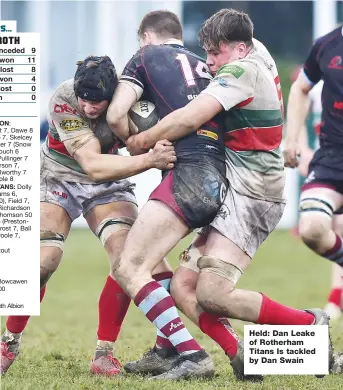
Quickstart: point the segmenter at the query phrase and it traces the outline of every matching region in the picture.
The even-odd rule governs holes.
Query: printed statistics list
[[[39,161],[40,147],[39,54],[40,42],[38,33],[16,33],[16,23],[12,21],[2,21],[0,36],[0,191],[0,315],[39,315],[40,311],[39,298],[39,234],[40,227],[39,208]]]

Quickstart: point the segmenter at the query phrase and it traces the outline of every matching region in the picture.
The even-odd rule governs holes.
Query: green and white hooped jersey
[[[275,62],[263,44],[254,39],[252,49],[246,57],[223,66],[217,73],[214,79],[202,93],[209,94],[218,100],[225,110],[223,114],[225,137],[227,173],[227,178],[234,189],[244,195],[260,199],[279,202],[284,202],[283,194],[285,182],[284,162],[280,146],[282,140],[283,120],[283,106],[281,86]]]

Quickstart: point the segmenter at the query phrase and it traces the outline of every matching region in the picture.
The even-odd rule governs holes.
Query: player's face
[[[224,65],[244,57],[246,55],[245,46],[244,44],[231,45],[226,43],[221,42],[218,49],[214,50],[205,50],[207,54],[207,58],[206,62],[210,70],[213,75]]]
[[[82,110],[88,119],[95,119],[99,117],[107,108],[109,104],[110,103],[106,100],[100,101],[99,102],[89,101],[82,99],[78,96],[78,102]]]

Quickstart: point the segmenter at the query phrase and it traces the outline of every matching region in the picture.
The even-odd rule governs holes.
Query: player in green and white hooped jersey
[[[83,214],[91,230],[100,239],[109,257],[110,271],[99,300],[99,322],[97,347],[90,369],[92,373],[110,376],[120,374],[120,364],[113,354],[113,348],[129,305],[130,299],[115,281],[113,274],[127,235],[137,215],[136,199],[133,191],[134,185],[127,178],[151,168],[167,169],[173,167],[173,163],[176,159],[174,149],[169,142],[161,144],[151,153],[135,157],[125,157],[118,154],[118,139],[113,133],[106,120],[107,109],[118,83],[115,67],[109,57],[90,56],[79,62],[75,77],[62,83],[56,90],[49,102],[49,133],[41,151],[40,181],[40,297],[42,301],[47,283],[60,264],[63,255],[64,243],[68,236],[72,222]],[[18,355],[22,334],[29,320],[30,316],[11,316],[7,319],[5,331],[1,338],[1,353],[0,374],[5,374]],[[162,261],[155,270],[154,276],[172,270]]]
[[[206,317],[205,311],[227,317],[260,324],[283,325],[326,325],[330,322],[325,312],[319,309],[297,310],[275,302],[262,293],[236,289],[236,284],[243,272],[247,269],[256,250],[275,228],[283,213],[285,202],[283,195],[285,180],[284,163],[280,148],[282,136],[283,114],[282,96],[276,64],[264,45],[253,38],[253,24],[247,14],[231,9],[223,9],[204,22],[199,34],[200,41],[207,53],[207,64],[215,77],[206,89],[186,106],[170,114],[151,129],[128,140],[127,145],[132,154],[149,148],[162,137],[172,141],[193,132],[219,113],[223,117],[225,132],[227,175],[230,186],[221,209],[210,226],[197,235],[190,248],[182,256],[183,261],[172,279],[171,292],[174,299],[183,312],[202,327],[202,318]],[[243,344],[232,339],[232,344],[236,344],[236,354],[231,357],[231,363],[238,378],[244,378]],[[330,364],[332,360],[332,349],[329,345]]]

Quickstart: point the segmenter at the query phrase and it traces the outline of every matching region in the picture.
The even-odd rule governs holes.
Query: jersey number
[[[186,54],[183,54],[179,53],[176,57],[176,59],[181,62],[180,63],[183,73],[185,81],[188,87],[195,86],[196,84],[195,78],[194,75],[194,71],[198,76],[202,78],[210,79],[212,78],[210,75],[209,70],[206,64],[200,61],[198,61],[197,65],[194,70],[193,70]]]

